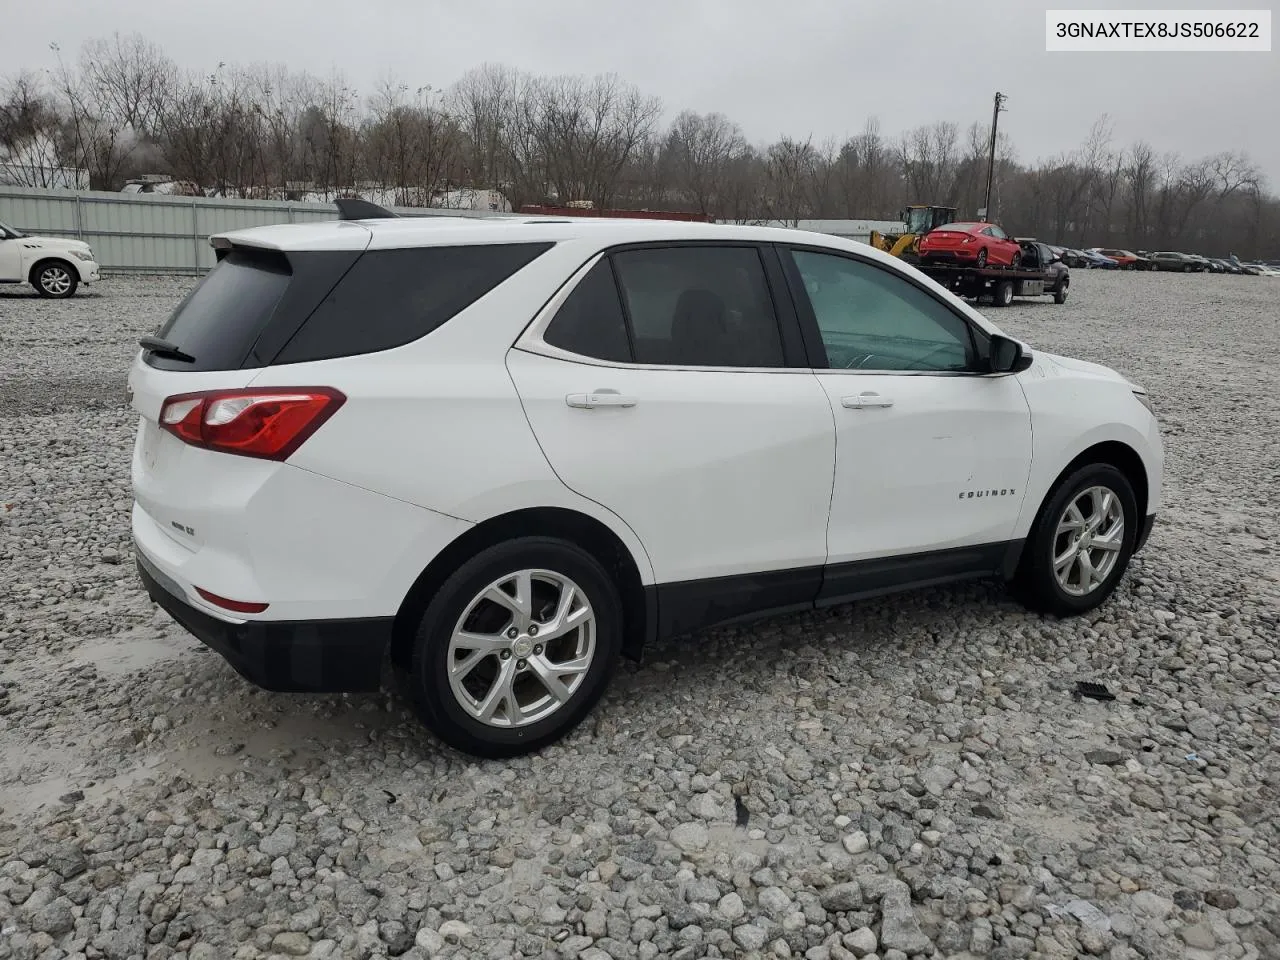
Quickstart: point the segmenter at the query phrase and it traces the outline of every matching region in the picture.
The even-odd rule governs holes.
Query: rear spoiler
[[[399,218],[397,214],[371,202],[358,198],[340,198],[333,201],[338,208],[340,215],[339,219],[344,221],[370,219]]]

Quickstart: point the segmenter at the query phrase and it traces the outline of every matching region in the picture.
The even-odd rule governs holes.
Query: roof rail
[[[399,218],[397,214],[382,207],[360,198],[339,198],[332,201],[338,207],[340,215],[339,219],[343,221],[369,219]]]

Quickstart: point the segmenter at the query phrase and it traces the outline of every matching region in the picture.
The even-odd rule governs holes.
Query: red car
[[[994,266],[1015,267],[1021,262],[1022,250],[1019,244],[1008,236],[997,224],[986,222],[955,222],[940,227],[923,236],[919,243],[919,252],[922,260],[928,262],[950,262],[981,267]]]

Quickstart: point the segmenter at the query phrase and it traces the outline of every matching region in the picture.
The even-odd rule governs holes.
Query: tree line
[[[209,74],[182,69],[144,36],[115,36],[88,41],[70,63],[58,49],[55,69],[19,72],[0,83],[0,157],[10,177],[31,186],[55,186],[59,168],[82,168],[93,189],[119,190],[128,178],[159,172],[232,197],[283,197],[302,189],[328,197],[373,186],[398,204],[426,206],[458,188],[499,189],[513,205],[589,201],[601,208],[687,210],[738,223],[816,218],[895,219],[906,202],[958,206],[961,217],[974,217],[984,201],[989,145],[986,121],[941,121],[890,135],[874,117],[854,136],[824,140],[784,136],[769,144],[752,144],[737,123],[723,114],[683,111],[666,123],[663,103],[616,76],[535,76],[498,64],[481,64],[444,90],[387,79],[366,96],[337,74],[324,78],[278,66],[220,64]],[[1246,154],[1228,149],[1188,159],[1141,142],[1120,145],[1105,114],[1076,148],[1023,164],[1005,133],[997,141],[991,216],[1016,235],[1034,235],[1057,243],[1260,256],[1280,256],[1280,203]]]

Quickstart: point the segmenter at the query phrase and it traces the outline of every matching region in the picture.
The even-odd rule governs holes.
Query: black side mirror
[[[992,335],[989,350],[989,365],[991,373],[1016,373],[1024,371],[1030,367],[1033,361],[1031,354],[1023,350],[1021,345],[1018,341],[999,335]]]

